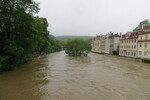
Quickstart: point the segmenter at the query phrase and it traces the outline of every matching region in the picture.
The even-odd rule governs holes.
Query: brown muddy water
[[[91,53],[88,57],[69,57],[62,51],[48,55],[42,56],[29,63],[24,65],[13,71],[6,72],[0,73],[0,100],[150,100],[150,64],[143,63],[137,60],[126,58],[112,56],[100,55]]]

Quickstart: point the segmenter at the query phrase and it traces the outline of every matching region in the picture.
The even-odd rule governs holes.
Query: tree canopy
[[[68,54],[70,56],[88,56],[86,55],[90,52],[91,48],[90,42],[86,40],[75,38],[77,39],[74,39],[67,41],[66,46],[66,51],[65,49],[66,54]]]
[[[49,38],[49,33],[47,29],[48,25],[47,19],[45,18],[40,18],[36,16],[33,16],[33,14],[38,12],[39,8],[38,6],[39,4],[34,2],[33,0],[0,0],[0,71],[3,70],[10,70],[15,68],[21,64],[27,62],[31,60],[36,56],[43,54],[45,54],[60,50],[60,43],[57,41]]]
[[[150,26],[150,21],[148,19],[144,19],[146,20],[141,21],[137,27],[132,31],[135,31],[141,30],[146,26]]]

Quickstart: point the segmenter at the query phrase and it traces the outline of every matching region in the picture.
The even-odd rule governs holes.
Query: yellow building
[[[106,36],[105,35],[101,35],[100,38],[100,53],[105,53],[105,42]]]
[[[97,35],[92,41],[91,44],[93,53],[94,52],[100,52],[100,36]]]
[[[94,52],[105,53],[105,36],[103,35],[97,35],[92,41],[91,44],[93,53]]]
[[[139,32],[138,39],[138,57],[141,58],[150,59],[150,27],[146,27],[142,30],[144,31]]]
[[[119,43],[119,55],[122,56],[133,57],[137,57],[138,55],[137,50],[138,50],[137,46],[138,32],[127,32],[126,34],[122,35]]]

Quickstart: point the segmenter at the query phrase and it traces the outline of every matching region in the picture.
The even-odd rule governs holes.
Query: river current
[[[150,64],[143,63],[139,61],[134,59],[108,55],[102,55],[91,53],[86,57],[70,57],[65,54],[63,50],[60,52],[54,53],[36,58],[33,61],[23,65],[13,71],[4,72],[0,73],[0,100],[150,100]]]

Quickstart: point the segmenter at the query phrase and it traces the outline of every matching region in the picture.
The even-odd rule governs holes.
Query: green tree
[[[29,56],[34,48],[33,49],[34,42],[32,30],[32,15],[33,13],[37,13],[39,9],[38,6],[39,5],[32,0],[0,0],[0,52],[0,59],[2,59],[0,62],[2,65],[1,64],[1,69],[9,70],[15,68],[14,66],[16,66],[24,62],[23,59],[25,56]],[[4,58],[8,58],[7,59],[3,59]]]
[[[68,54],[70,56],[87,56],[87,55],[91,50],[91,46],[89,42],[87,40],[79,39],[75,38],[77,39],[74,39],[67,41],[66,46],[66,51],[65,49],[66,54]]]
[[[50,39],[49,37],[49,33],[47,29],[48,25],[46,18],[41,18],[33,16],[33,14],[38,12],[39,8],[38,7],[38,3],[36,3],[32,0],[0,0],[0,70],[10,70],[15,68],[21,64],[32,60],[35,56],[43,54],[45,54],[53,52],[60,50],[59,43],[59,42]]]
[[[146,26],[150,26],[150,21],[147,19],[144,20],[139,23],[139,25],[132,31],[137,31],[142,29]]]

